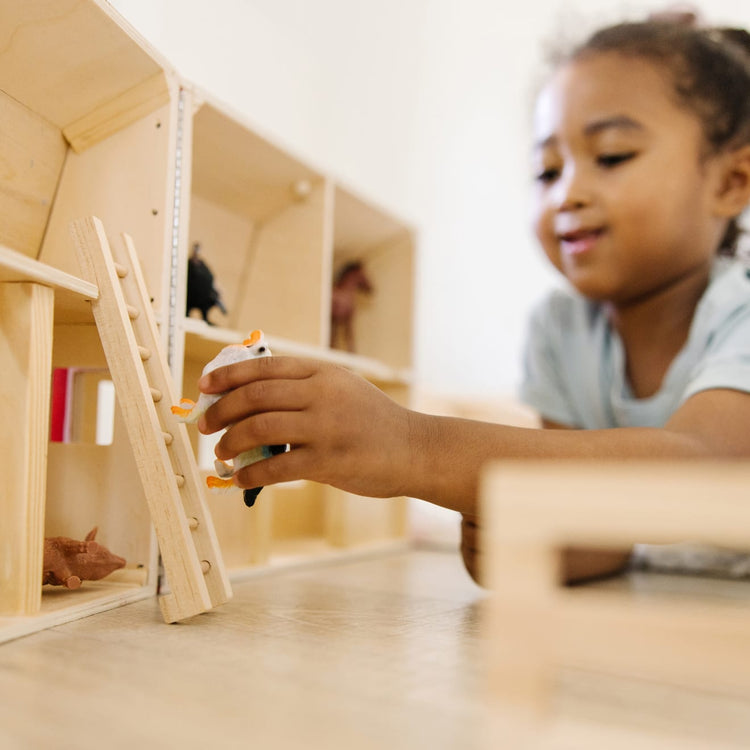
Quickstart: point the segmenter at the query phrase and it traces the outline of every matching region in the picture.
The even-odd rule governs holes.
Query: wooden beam
[[[0,461],[4,490],[0,496],[0,612],[5,615],[34,615],[41,605],[43,540],[46,479],[46,459],[48,440],[54,291],[48,287],[30,283],[0,283],[0,361],[4,375],[0,379],[0,402],[5,436]]]

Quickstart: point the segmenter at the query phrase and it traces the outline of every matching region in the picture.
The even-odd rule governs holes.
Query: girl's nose
[[[562,211],[568,211],[582,208],[589,204],[591,199],[590,190],[590,186],[586,177],[582,170],[571,167],[564,170],[556,184],[554,198],[557,210]]]

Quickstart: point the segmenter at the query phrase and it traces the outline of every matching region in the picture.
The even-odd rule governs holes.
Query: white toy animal
[[[218,476],[209,476],[206,481],[209,488],[215,491],[227,491],[235,487],[232,477],[240,469],[258,461],[286,451],[287,445],[271,445],[258,447],[240,454],[234,458],[231,464],[217,458],[214,464]],[[218,368],[249,359],[272,356],[271,351],[265,343],[262,331],[255,329],[243,343],[224,347],[203,369],[202,374],[204,375]],[[179,405],[171,407],[172,413],[176,415],[180,421],[187,423],[195,423],[206,410],[225,394],[209,394],[201,393],[197,402],[187,399],[182,399]],[[244,501],[249,508],[253,505],[262,487],[244,490]]]

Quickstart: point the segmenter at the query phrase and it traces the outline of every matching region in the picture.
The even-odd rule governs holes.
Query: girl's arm
[[[523,428],[424,414],[401,407],[372,385],[344,368],[312,360],[277,357],[247,361],[215,370],[200,380],[201,391],[211,393],[231,391],[203,414],[198,427],[207,434],[229,427],[216,448],[217,457],[226,460],[257,445],[291,443],[293,450],[246,467],[236,476],[239,486],[250,487],[297,479],[311,479],[359,494],[383,497],[405,495],[427,500],[463,513],[475,514],[480,469],[489,459],[556,458],[593,459],[750,457],[750,393],[717,389],[698,393],[681,406],[664,428],[625,428],[598,430],[560,430]]]
[[[663,428],[628,428],[597,430],[529,429],[424,414],[401,407],[365,380],[341,367],[311,360],[275,357],[247,361],[215,370],[200,380],[201,391],[211,393],[230,391],[205,413],[198,426],[206,434],[229,427],[216,448],[216,457],[227,460],[257,445],[291,443],[293,450],[248,466],[235,475],[240,487],[262,486],[290,480],[307,479],[329,484],[357,494],[384,497],[404,495],[423,499],[476,518],[479,473],[488,460],[503,458],[639,459],[652,458],[750,458],[750,394],[722,388],[698,393],[685,402]],[[595,573],[588,560],[578,571]],[[570,559],[571,572],[578,561]]]

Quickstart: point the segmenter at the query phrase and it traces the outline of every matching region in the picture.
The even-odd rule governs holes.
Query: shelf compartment
[[[361,261],[374,290],[370,295],[359,295],[353,322],[356,353],[395,368],[406,369],[412,367],[415,254],[414,234],[410,227],[338,185],[335,190],[334,213],[333,266],[329,287],[333,285],[336,275],[348,262]],[[343,348],[342,340],[337,336],[336,347]]]
[[[225,317],[215,308],[212,312],[215,321],[229,328],[260,328],[308,344],[321,344],[323,336],[323,318],[321,292],[328,269],[325,265],[325,246],[329,243],[330,187],[322,175],[279,149],[246,126],[232,113],[212,102],[204,101],[197,109],[193,118],[192,174],[188,254],[198,242],[204,260],[212,271],[228,312]]]
[[[266,339],[274,355],[279,356],[290,356],[315,359],[341,365],[357,373],[379,386],[412,385],[413,375],[410,369],[392,367],[378,360],[369,357],[331,349],[327,347],[304,344],[282,337],[267,334]],[[238,343],[245,339],[249,330],[237,330],[216,326],[210,326],[201,320],[189,318],[183,324],[186,335],[186,347],[190,357],[202,362],[201,368],[216,355],[223,346]],[[188,386],[192,387],[193,383],[189,381]]]

